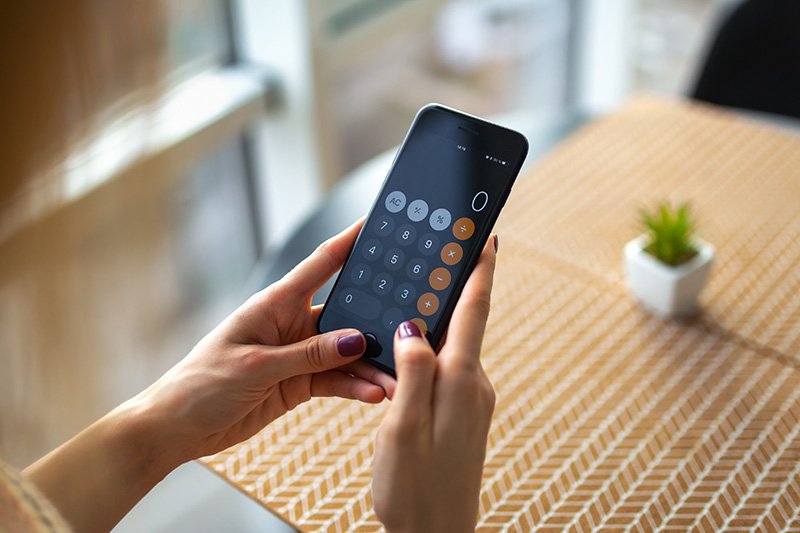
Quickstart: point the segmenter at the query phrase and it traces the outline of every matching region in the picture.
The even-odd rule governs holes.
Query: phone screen
[[[527,140],[519,133],[438,105],[428,105],[418,113],[326,303],[318,324],[321,333],[347,327],[359,329],[367,338],[367,351],[364,356],[369,362],[394,375],[393,337],[399,324],[407,319],[415,322],[435,348],[441,340],[461,291],[481,252],[527,153]]]

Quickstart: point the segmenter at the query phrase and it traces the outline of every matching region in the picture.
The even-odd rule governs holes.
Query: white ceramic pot
[[[699,253],[688,262],[678,266],[670,266],[656,259],[644,250],[647,240],[645,236],[641,236],[625,244],[625,263],[629,288],[644,306],[662,316],[688,316],[696,313],[698,297],[709,275],[715,251],[713,245],[698,239],[694,242]]]

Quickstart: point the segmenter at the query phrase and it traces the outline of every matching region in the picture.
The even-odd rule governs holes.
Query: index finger
[[[342,267],[351,250],[364,221],[364,217],[362,217],[342,232],[320,244],[315,251],[284,276],[280,283],[291,292],[301,297],[313,295],[320,288]]]
[[[475,267],[466,284],[455,308],[448,330],[447,340],[445,346],[450,349],[443,350],[443,356],[448,359],[459,360],[470,363],[479,362],[480,349],[490,309],[491,294],[496,258],[496,248],[497,238],[493,235],[487,242]]]

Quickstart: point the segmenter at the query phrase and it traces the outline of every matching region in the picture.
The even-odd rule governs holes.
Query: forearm
[[[129,510],[180,462],[171,459],[156,446],[154,427],[146,410],[134,404],[125,404],[110,413],[58,448],[27,468],[24,473],[32,480],[77,532],[109,531]]]

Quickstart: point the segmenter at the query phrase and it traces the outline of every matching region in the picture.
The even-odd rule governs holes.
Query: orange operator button
[[[427,323],[421,318],[418,317],[416,318],[411,319],[411,322],[417,325],[423,335],[428,331]]]
[[[438,310],[439,306],[439,299],[435,294],[431,293],[426,293],[419,297],[417,304],[417,308],[420,313],[425,316],[431,316]]]
[[[466,217],[462,217],[455,222],[452,229],[454,237],[458,239],[463,241],[468,239],[474,234],[475,228],[475,224],[470,218]]]
[[[451,274],[446,268],[440,267],[432,271],[429,277],[429,282],[431,287],[436,290],[439,291],[446,289],[449,285],[451,281]]]
[[[444,263],[451,266],[457,264],[461,259],[463,255],[463,250],[461,246],[456,243],[452,242],[445,245],[442,249],[440,256]]]

